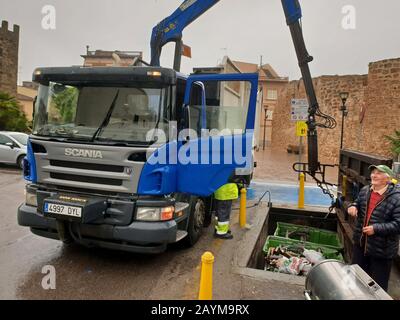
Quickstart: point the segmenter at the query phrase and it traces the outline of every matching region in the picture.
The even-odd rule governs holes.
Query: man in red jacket
[[[369,166],[371,173],[371,185],[363,188],[360,192],[357,199],[348,209],[349,216],[357,217],[353,238],[354,243],[353,250],[353,263],[358,264],[385,290],[387,290],[390,273],[393,259],[398,253],[399,245],[400,223],[400,187],[393,184],[391,181],[394,175],[393,171],[385,165]]]

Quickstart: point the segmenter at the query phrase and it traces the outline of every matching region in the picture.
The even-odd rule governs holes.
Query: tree
[[[16,98],[8,94],[9,93],[0,92],[0,131],[14,131],[25,132],[29,131],[28,126],[28,122],[25,114],[22,110],[20,105]]]
[[[398,156],[398,161],[400,161],[400,130],[395,130],[395,135],[393,136],[385,136],[391,143],[391,151]]]

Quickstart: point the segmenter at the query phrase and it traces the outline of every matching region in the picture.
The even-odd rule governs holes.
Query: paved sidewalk
[[[278,181],[295,184],[298,184],[298,175],[292,168],[294,162],[299,162],[299,155],[291,154],[282,149],[273,149],[269,146],[263,151],[261,147],[258,152],[255,152],[255,160],[257,164],[255,171],[254,179],[266,182],[278,182]],[[331,183],[337,184],[338,174],[338,167],[333,168],[328,168],[326,172],[326,180]],[[311,177],[307,176],[306,179],[306,184],[315,184]],[[306,157],[304,154],[301,162],[306,162]]]

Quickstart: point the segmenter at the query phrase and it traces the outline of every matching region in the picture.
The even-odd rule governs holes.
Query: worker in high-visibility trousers
[[[233,239],[229,226],[230,220],[230,216],[232,205],[233,200],[238,199],[238,186],[234,183],[227,183],[214,192],[215,203],[215,214],[217,221],[215,226],[215,230],[214,237],[222,239]]]

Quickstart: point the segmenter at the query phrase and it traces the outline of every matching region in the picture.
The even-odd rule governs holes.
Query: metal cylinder
[[[400,162],[394,162],[393,165],[393,170],[397,178],[399,178],[400,176]]]
[[[357,265],[347,265],[341,261],[333,260],[324,260],[313,267],[308,274],[306,280],[306,286],[305,297],[309,300],[393,300],[384,290]]]

